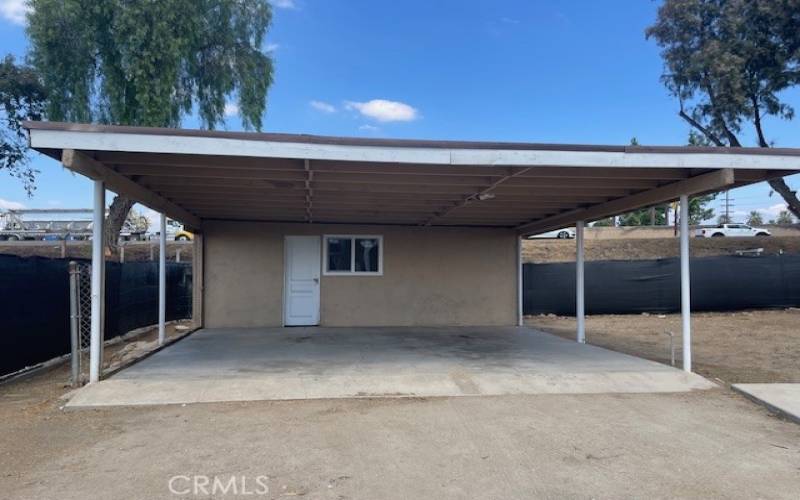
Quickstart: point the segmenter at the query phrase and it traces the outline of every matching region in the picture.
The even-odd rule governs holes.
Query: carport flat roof
[[[73,171],[105,182],[108,188],[164,213],[200,232],[203,220],[215,219],[252,221],[495,227],[512,228],[526,235],[593,220],[677,199],[681,194],[694,195],[736,187],[800,171],[800,149],[620,146],[347,138],[306,135],[191,130],[43,122],[26,122],[33,148],[58,160]]]

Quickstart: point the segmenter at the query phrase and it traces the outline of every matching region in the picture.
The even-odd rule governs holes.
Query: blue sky
[[[399,2],[363,0],[275,0],[273,25],[266,40],[276,61],[275,83],[270,92],[264,130],[297,133],[381,137],[614,144],[627,144],[634,135],[643,145],[678,145],[686,142],[688,127],[676,116],[677,106],[659,81],[662,68],[657,46],[644,38],[644,29],[653,22],[659,2],[619,0],[557,2],[538,0],[496,2],[453,0]],[[91,183],[62,169],[56,161],[36,156],[32,164],[41,171],[34,196],[29,199],[16,179],[0,177],[0,206],[53,207],[87,207],[91,201]],[[0,35],[6,52],[22,55],[27,47],[20,14],[24,0],[0,0]],[[781,199],[762,184],[733,191],[731,196],[738,219],[751,210],[762,210],[767,220],[783,208]],[[769,119],[765,122],[767,137],[779,146],[800,147],[800,123]],[[230,130],[241,129],[232,103],[226,127]],[[800,89],[785,95],[788,102],[800,108]],[[799,175],[789,178],[790,186],[800,188]],[[184,122],[185,127],[198,127],[191,117]],[[743,136],[750,146],[754,144],[752,136]]]

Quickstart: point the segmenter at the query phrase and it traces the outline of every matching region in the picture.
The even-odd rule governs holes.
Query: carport
[[[363,328],[405,327],[420,332],[429,327],[484,327],[483,334],[522,324],[520,238],[574,224],[577,228],[576,299],[578,323],[576,341],[584,343],[583,260],[583,229],[586,222],[680,199],[683,338],[683,369],[691,372],[688,197],[740,186],[799,171],[800,150],[788,149],[566,145],[521,143],[372,139],[89,125],[48,122],[27,122],[32,147],[58,160],[67,168],[95,180],[91,381],[99,381],[102,335],[102,216],[106,188],[121,193],[182,223],[195,232],[194,322],[205,329],[196,338],[244,327],[290,338],[298,333],[278,327],[294,325]]]

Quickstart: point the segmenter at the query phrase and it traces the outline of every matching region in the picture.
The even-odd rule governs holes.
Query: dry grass
[[[696,313],[692,315],[692,339],[694,370],[704,376],[721,380],[727,383],[745,383],[800,382],[800,309],[793,308],[788,310],[748,311],[729,313]],[[664,363],[669,363],[669,337],[663,332],[674,331],[678,366],[681,359],[680,314],[663,315],[600,315],[587,317],[586,328],[587,341],[591,344]],[[575,318],[546,315],[526,317],[526,325],[570,339],[575,337]]]
[[[644,260],[679,256],[679,245],[678,238],[585,240],[586,260]],[[766,254],[790,253],[800,253],[800,236],[786,237],[742,238],[693,238],[690,244],[692,256],[699,257],[734,254],[738,250],[745,250],[763,247]],[[547,262],[575,262],[575,240],[549,240],[539,239],[523,241],[523,261],[540,263]]]

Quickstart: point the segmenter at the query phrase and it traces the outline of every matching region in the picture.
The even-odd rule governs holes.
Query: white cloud
[[[308,103],[311,107],[318,111],[326,113],[332,113],[336,112],[336,107],[324,101],[313,100]]]
[[[272,0],[271,3],[274,7],[278,8],[287,9],[293,9],[298,8],[294,0]]]
[[[265,50],[268,52],[274,52],[281,46],[277,43],[269,43],[265,46]]]
[[[389,122],[400,121],[407,122],[412,121],[418,118],[418,111],[410,105],[400,102],[381,99],[375,99],[365,102],[358,102],[350,101],[346,102],[347,109],[355,110],[365,116],[376,120],[380,122]]]
[[[779,203],[770,206],[764,209],[759,210],[762,211],[770,215],[777,216],[780,212],[788,210],[788,205],[785,203]]]
[[[25,208],[24,204],[18,202],[7,200],[0,198],[0,209],[20,209]]]
[[[375,132],[379,130],[380,130],[379,127],[367,124],[362,124],[364,125],[359,126],[359,130],[367,131],[371,132]]]
[[[239,106],[234,103],[226,103],[225,107],[224,108],[224,115],[227,117],[236,116],[239,112]]]
[[[26,0],[0,0],[0,16],[6,20],[19,25],[24,25],[26,21],[26,15],[31,10],[30,6]]]

